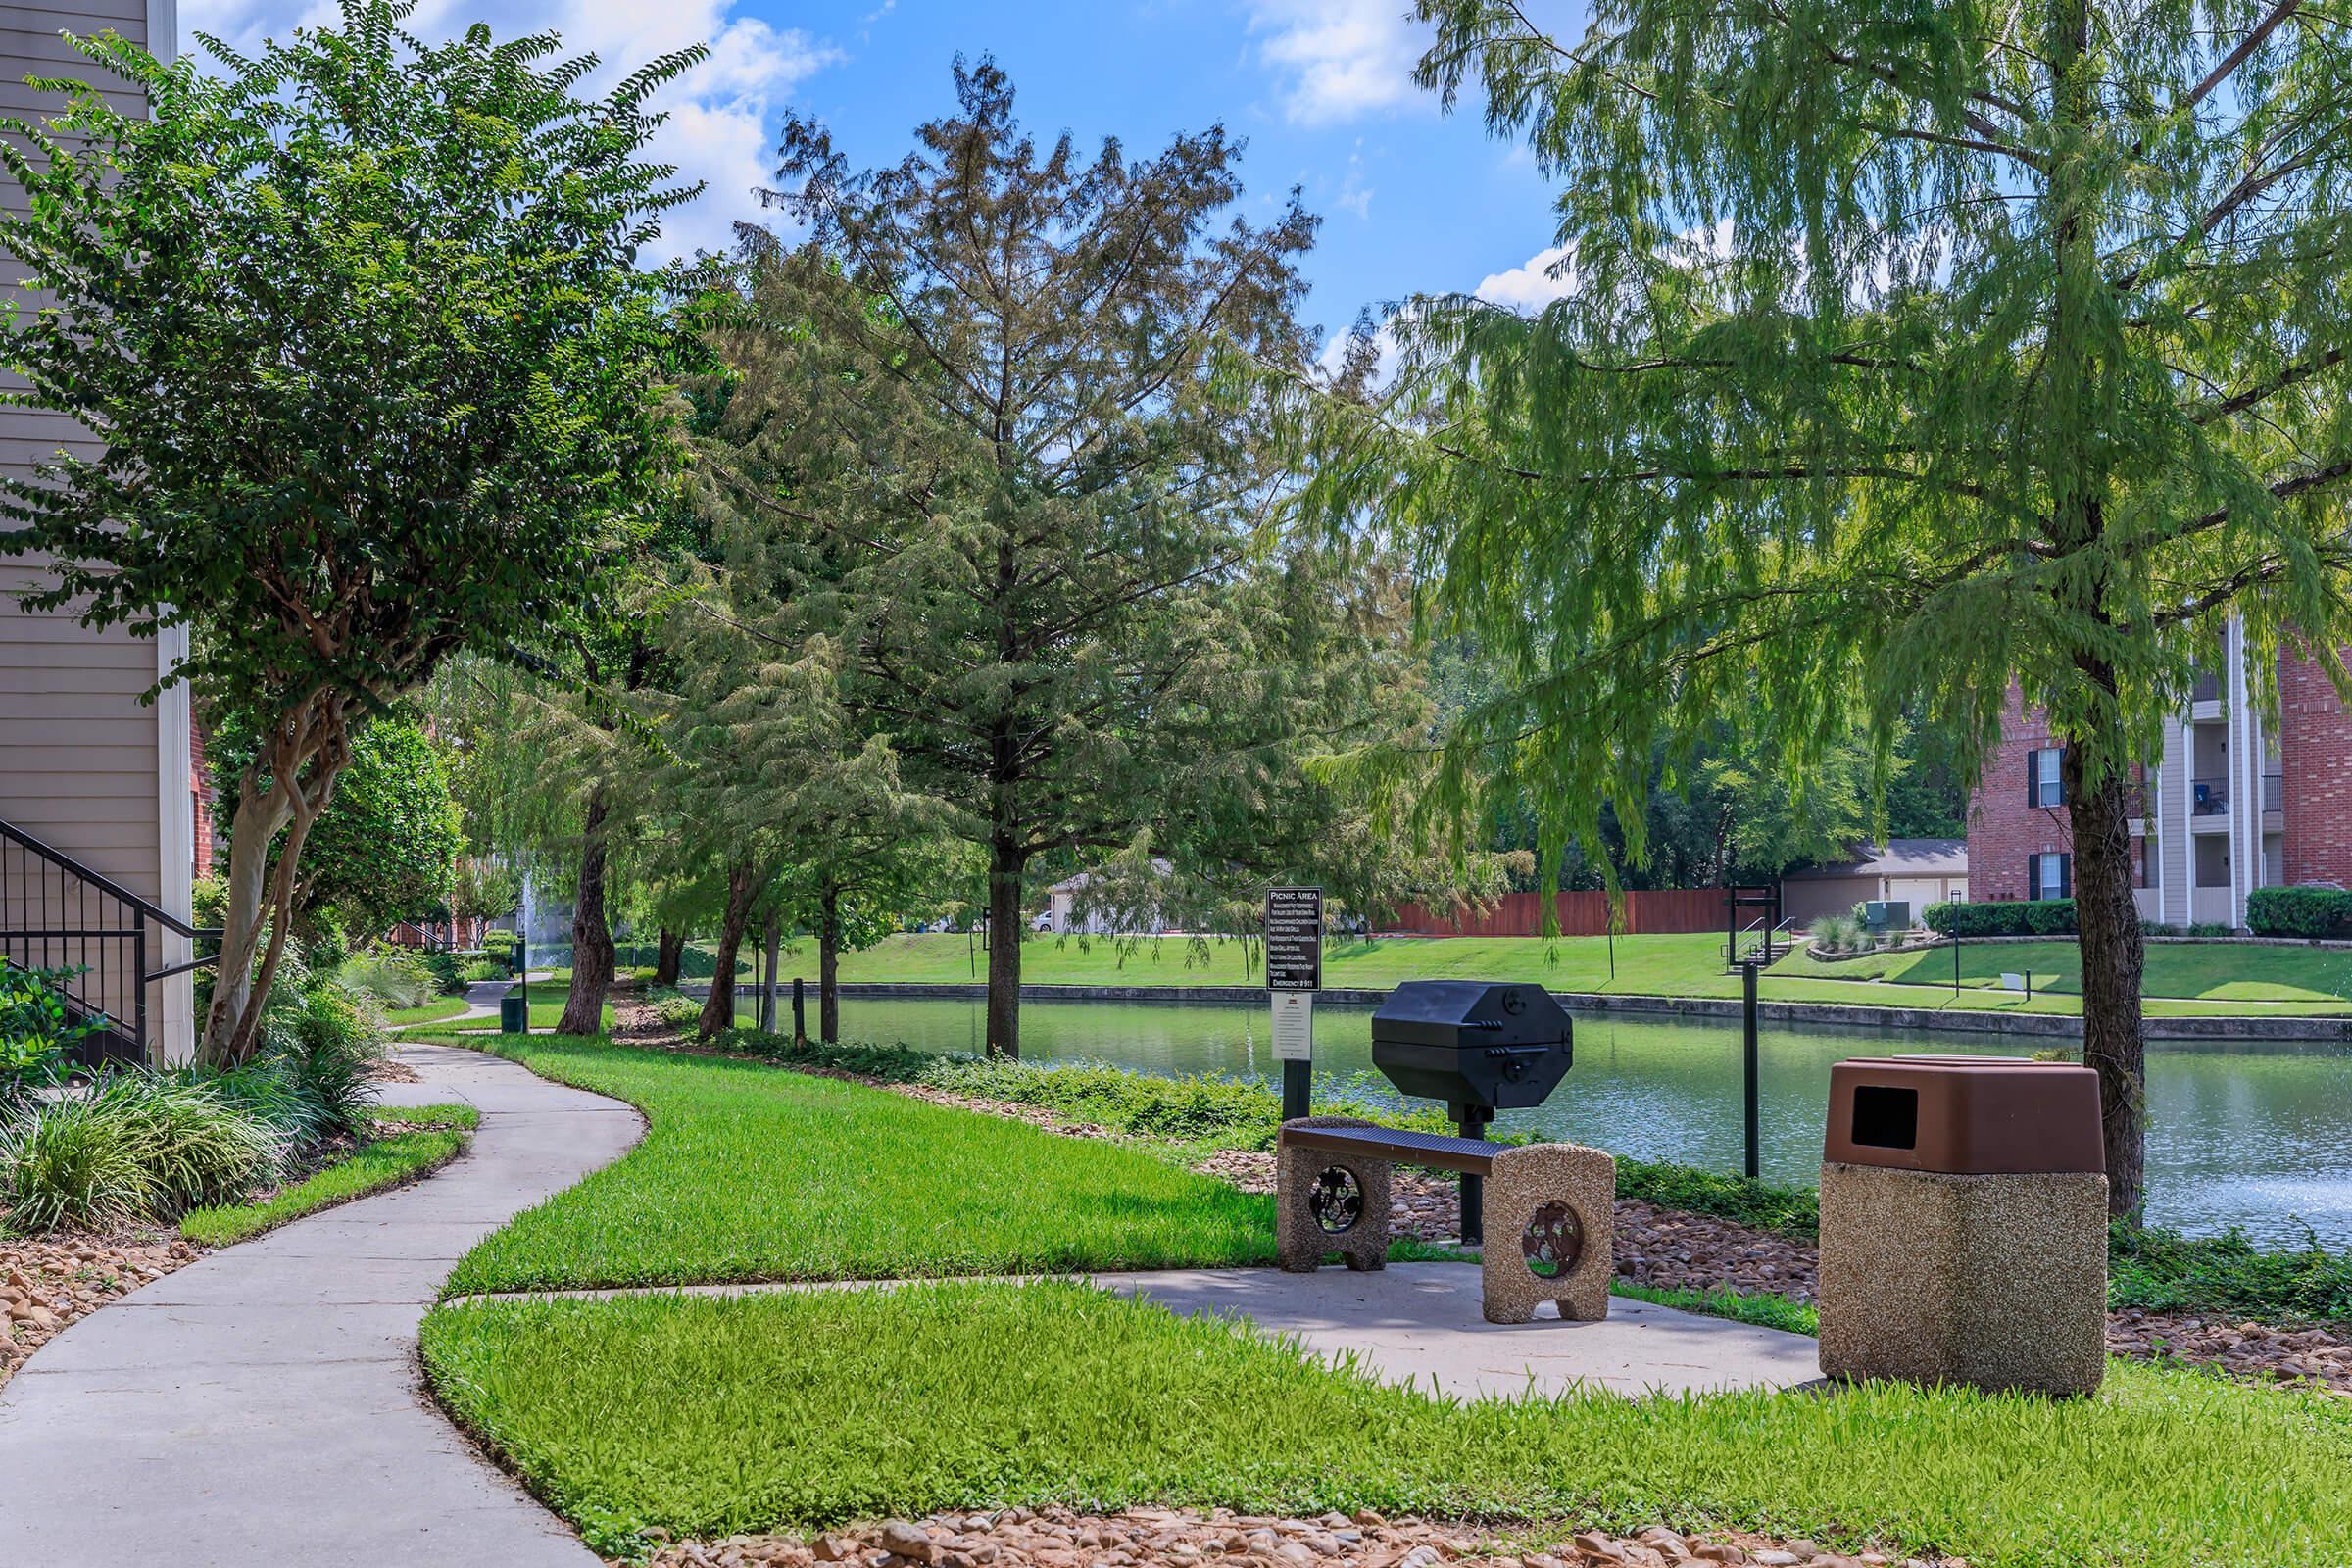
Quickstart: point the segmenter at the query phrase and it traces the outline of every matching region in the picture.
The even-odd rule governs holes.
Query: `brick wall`
[[[203,725],[199,722],[190,726],[190,790],[193,797],[192,877],[200,880],[213,876],[215,844],[213,817],[216,794],[206,752]]]
[[[2028,753],[2054,745],[2040,711],[2025,712],[2020,693],[2012,687],[2005,710],[2001,742],[1987,759],[1971,809],[1968,839],[1969,899],[1978,903],[2029,898],[2028,856],[2039,853],[2072,853],[2071,828],[2064,808],[2036,808],[2027,805]]]
[[[2352,887],[2352,720],[2320,663],[2290,656],[2281,656],[2279,746],[2283,794],[2283,872],[2285,882],[2329,881]]]

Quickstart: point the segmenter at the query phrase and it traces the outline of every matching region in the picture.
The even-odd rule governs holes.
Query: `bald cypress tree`
[[[1600,0],[1583,36],[1549,35],[1509,0],[1420,0],[1436,35],[1419,76],[1450,105],[1467,93],[1556,180],[1566,296],[1533,317],[1459,298],[1423,301],[1395,321],[1404,365],[1391,401],[1371,413],[1301,393],[1294,430],[1329,518],[1382,517],[1418,551],[1433,623],[1498,653],[1509,677],[1451,733],[1445,763],[1457,799],[1496,776],[1529,789],[1544,822],[1590,839],[1607,806],[1638,849],[1651,749],[1742,714],[1784,773],[1801,777],[1859,710],[1886,752],[1906,707],[1960,740],[1970,771],[1987,752],[2013,682],[2063,738],[2082,954],[2085,1060],[2101,1074],[2112,1197],[2120,1213],[2141,1200],[2141,946],[2130,864],[2132,770],[2185,696],[2195,655],[2235,612],[2261,662],[2293,646],[2315,652],[2352,697],[2336,648],[2352,636],[2345,496],[2352,477],[2352,288],[2346,287],[2352,43],[2339,22],[2294,0],[2158,0],[2126,8],[2076,0],[1977,0],[1914,7],[1826,0]]]

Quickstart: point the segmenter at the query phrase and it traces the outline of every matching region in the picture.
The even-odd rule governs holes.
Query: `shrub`
[[[2234,928],[2224,922],[2193,922],[2186,927],[2184,934],[2192,938],[2226,938],[2235,935]]]
[[[65,1076],[69,1049],[97,1026],[94,1020],[76,1020],[69,1013],[61,988],[75,970],[26,968],[0,959],[0,1118],[29,1102],[32,1094]]]
[[[446,994],[457,994],[463,991],[464,985],[462,961],[456,954],[435,950],[423,950],[416,955],[416,961],[431,974],[439,991]]]
[[[2076,930],[2076,905],[2072,899],[2030,901],[1997,901],[1979,903],[1938,903],[1928,906],[1922,917],[1930,929],[1948,935],[1987,937],[1992,936],[2073,934]]]
[[[466,961],[461,971],[461,979],[466,983],[504,980],[511,977],[509,964],[501,958],[482,957]]]
[[[88,1103],[101,1122],[109,1122],[145,1178],[147,1205],[138,1218],[166,1218],[191,1207],[241,1200],[257,1183],[280,1169],[284,1145],[275,1131],[201,1082],[136,1068],[108,1073],[90,1093]]]
[[[36,1104],[0,1129],[0,1208],[11,1228],[31,1233],[70,1227],[101,1229],[149,1213],[153,1189],[119,1123],[85,1098]]]
[[[684,1027],[696,1024],[704,1004],[671,989],[654,1003],[656,1013],[664,1024],[673,1027]]]
[[[2277,887],[2256,889],[2247,897],[2248,927],[2257,935],[2317,939],[2342,935],[2352,928],[2352,892],[2322,887]]]
[[[2189,1238],[2171,1230],[2139,1229],[2119,1221],[2110,1229],[2111,1304],[2163,1311],[2250,1315],[2272,1319],[2352,1320],[2352,1251],[2328,1251],[2307,1228],[2304,1247],[2290,1250],[2263,1251],[2234,1229],[2215,1238]]]
[[[411,954],[389,949],[381,949],[352,957],[336,969],[333,981],[345,990],[373,996],[388,1007],[414,1008],[433,1000],[440,990],[434,972]]]

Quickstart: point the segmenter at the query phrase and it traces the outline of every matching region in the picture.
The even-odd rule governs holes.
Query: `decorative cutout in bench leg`
[[[1277,1146],[1277,1245],[1279,1265],[1288,1272],[1313,1272],[1327,1253],[1338,1250],[1350,1270],[1377,1270],[1385,1267],[1391,1208],[1391,1163],[1370,1152],[1340,1153],[1294,1148],[1286,1140]],[[1375,1125],[1357,1118],[1332,1116],[1296,1119],[1284,1124],[1284,1128],[1361,1127]]]
[[[1613,1272],[1614,1158],[1604,1152],[1572,1145],[1541,1145],[1503,1150],[1496,1154],[1486,1186],[1483,1259],[1484,1313],[1491,1323],[1530,1322],[1540,1301],[1552,1300],[1565,1320],[1597,1321],[1607,1316]]]

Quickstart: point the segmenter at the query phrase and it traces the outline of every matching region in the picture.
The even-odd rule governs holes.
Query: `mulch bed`
[[[1875,1552],[1852,1557],[1826,1551],[1815,1543],[1745,1536],[1687,1537],[1658,1525],[1627,1537],[1588,1531],[1559,1540],[1532,1529],[1499,1538],[1490,1526],[1409,1517],[1389,1520],[1372,1511],[1295,1518],[1147,1508],[1097,1515],[1051,1507],[933,1516],[920,1522],[892,1520],[803,1538],[797,1535],[746,1536],[663,1546],[652,1557],[653,1568],[815,1568],[821,1564],[857,1564],[864,1568],[1191,1568],[1212,1562],[1261,1568],[1670,1568],[1679,1564],[1752,1564],[1762,1568],[1966,1568],[1958,1559],[1893,1559]]]
[[[32,1351],[78,1319],[128,1292],[192,1262],[202,1250],[165,1229],[139,1228],[99,1235],[54,1236],[34,1239],[0,1238],[0,1385],[4,1385]]]
[[[1818,1252],[1812,1241],[1717,1217],[1621,1199],[1616,1205],[1616,1260],[1619,1276],[1647,1287],[1778,1295],[1801,1302],[1814,1301]],[[2352,1336],[2327,1329],[2127,1309],[2109,1314],[2108,1349],[2118,1355],[2209,1366],[2232,1376],[2315,1388],[2352,1400]],[[1398,1168],[1393,1183],[1391,1225],[1395,1233],[1437,1243],[1457,1234],[1459,1193],[1453,1179]],[[948,1105],[1012,1118],[1063,1136],[1149,1143],[1107,1128],[1069,1120],[1044,1107],[957,1095],[921,1085],[895,1084],[833,1069],[792,1068],[872,1085]],[[1195,1168],[1252,1193],[1271,1193],[1275,1187],[1271,1152],[1223,1150],[1199,1162]],[[697,1050],[678,1030],[662,1024],[650,1006],[618,1005],[616,1035],[638,1045]]]

